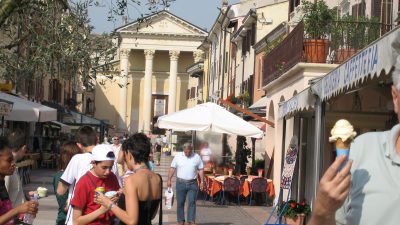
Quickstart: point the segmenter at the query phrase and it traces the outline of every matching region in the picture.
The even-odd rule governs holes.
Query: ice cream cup
[[[109,198],[115,197],[114,196],[118,193],[115,191],[109,191],[105,193],[105,196]]]

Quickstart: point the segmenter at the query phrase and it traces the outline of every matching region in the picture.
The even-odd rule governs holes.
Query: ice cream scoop
[[[338,144],[340,145],[342,143],[349,143],[353,140],[357,133],[355,132],[353,127],[350,123],[350,122],[344,119],[341,119],[337,121],[331,131],[331,137],[329,137],[329,141],[332,142],[334,142],[338,140],[338,139],[342,139],[341,140]]]
[[[339,119],[335,124],[331,131],[331,137],[329,137],[329,141],[331,142],[335,142],[336,150],[336,154],[338,157],[344,155],[346,156],[346,162],[348,161],[349,155],[350,145],[356,134],[353,127],[350,123],[350,122],[344,119]],[[345,163],[340,167],[339,171],[340,170],[344,167]]]

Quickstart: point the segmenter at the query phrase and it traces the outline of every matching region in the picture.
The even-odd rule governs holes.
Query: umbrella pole
[[[1,119],[2,123],[2,127],[1,136],[4,136],[4,125],[5,119],[4,121],[4,116],[3,114]]]
[[[193,150],[195,150],[196,138],[196,131],[192,131],[192,144]]]

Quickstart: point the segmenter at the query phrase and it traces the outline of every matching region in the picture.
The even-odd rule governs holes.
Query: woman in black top
[[[133,171],[134,173],[125,179],[125,186],[120,201],[121,204],[116,205],[109,199],[100,193],[95,198],[95,202],[104,206],[111,210],[116,217],[120,219],[121,224],[130,224],[151,225],[151,221],[157,213],[161,201],[162,181],[159,175],[149,170],[147,166],[151,145],[149,139],[142,133],[136,133],[130,137],[123,143],[122,148],[126,164],[129,170]]]

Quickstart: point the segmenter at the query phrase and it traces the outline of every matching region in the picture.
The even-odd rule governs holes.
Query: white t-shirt
[[[5,176],[5,185],[11,201],[13,208],[19,205],[24,202],[24,196],[22,184],[21,180],[18,174],[18,168],[16,168],[13,174],[9,176]]]
[[[68,199],[71,200],[73,196],[76,184],[79,180],[86,172],[92,168],[91,161],[92,163],[92,154],[90,153],[81,153],[83,154],[78,154],[74,156],[73,156],[64,172],[60,178],[61,182],[69,184],[69,190]],[[73,211],[72,207],[69,207],[66,220],[66,224],[71,225],[73,224]]]
[[[116,147],[113,143],[112,146],[112,147],[115,157],[115,161],[113,166],[112,171],[116,176],[118,180],[120,186],[122,186],[121,178],[119,174],[118,164],[117,162],[119,153],[121,149],[121,144],[120,144],[117,146]]]
[[[201,148],[200,154],[202,158],[203,162],[207,162],[210,161],[211,157],[211,155],[212,153],[210,148],[203,148],[202,150]]]
[[[197,153],[192,153],[191,157],[186,157],[183,152],[179,152],[174,158],[171,164],[171,167],[176,168],[177,172],[177,177],[182,179],[189,180],[195,179],[197,175],[197,171],[202,169],[204,168],[203,163],[200,157]]]

